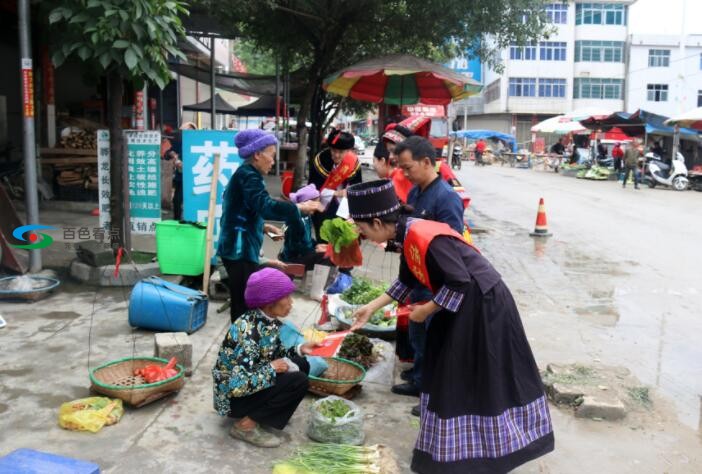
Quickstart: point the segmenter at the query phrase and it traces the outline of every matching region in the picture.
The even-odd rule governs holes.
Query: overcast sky
[[[686,34],[702,34],[702,0],[639,0],[630,7],[630,22],[629,27],[630,33],[639,34],[659,34],[678,35],[682,33],[683,19],[683,10],[684,10]]]

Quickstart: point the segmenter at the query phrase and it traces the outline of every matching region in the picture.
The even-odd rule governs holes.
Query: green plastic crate
[[[166,220],[156,223],[156,235],[157,257],[161,273],[191,276],[203,274],[206,244],[206,228],[201,228],[191,224],[182,224],[174,220]]]

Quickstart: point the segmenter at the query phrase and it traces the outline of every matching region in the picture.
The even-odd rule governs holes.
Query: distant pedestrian
[[[484,164],[483,159],[483,155],[486,150],[487,145],[485,141],[481,138],[477,142],[475,146],[475,163],[476,165],[480,165]]]
[[[613,164],[615,172],[619,175],[621,173],[622,165],[622,159],[624,155],[624,151],[623,150],[620,142],[617,142],[612,150]]]
[[[600,139],[598,139],[597,142],[597,160],[605,160],[607,157],[607,150],[606,146],[602,143]]]
[[[624,175],[622,183],[623,188],[627,187],[625,186],[630,174],[633,174],[635,189],[639,189],[639,185],[638,162],[639,158],[642,154],[639,140],[635,137],[624,153]]]

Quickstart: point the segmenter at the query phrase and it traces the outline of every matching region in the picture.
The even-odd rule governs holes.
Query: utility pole
[[[211,130],[216,130],[216,104],[215,100],[216,92],[215,79],[216,81],[215,70],[215,37],[210,35],[210,81],[211,103],[211,109],[210,114],[211,118],[211,122],[210,126]]]
[[[20,53],[22,80],[23,114],[23,145],[25,188],[25,196],[26,218],[27,224],[39,225],[38,195],[37,190],[37,177],[34,118],[35,112],[33,78],[33,68],[31,47],[30,30],[31,25],[29,0],[18,0],[18,12]],[[31,249],[29,256],[29,270],[33,273],[40,271],[42,266],[41,253],[40,249]]]

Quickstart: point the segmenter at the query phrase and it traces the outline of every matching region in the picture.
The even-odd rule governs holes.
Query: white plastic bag
[[[315,299],[313,300],[321,301],[329,274],[330,270],[330,266],[315,264],[312,274],[312,281],[310,291],[310,298]]]
[[[365,434],[363,428],[363,414],[359,406],[348,400],[333,395],[328,397],[318,400],[312,404],[310,411],[310,417],[307,431],[307,435],[313,440],[324,443],[332,443],[356,445],[360,445],[364,442]],[[326,401],[333,401],[340,400],[350,408],[350,411],[343,416],[332,419],[326,417],[319,410],[319,406]]]

